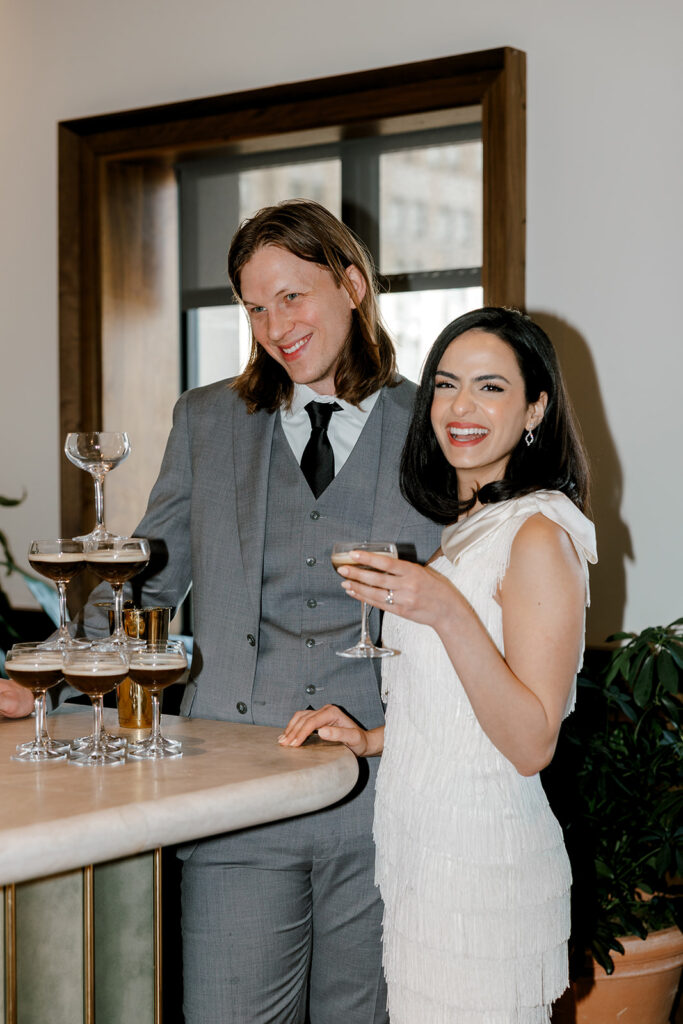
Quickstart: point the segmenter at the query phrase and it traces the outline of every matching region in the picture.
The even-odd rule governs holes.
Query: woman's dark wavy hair
[[[317,264],[329,271],[338,287],[344,287],[355,302],[356,296],[346,270],[352,263],[365,278],[366,290],[362,300],[353,311],[351,331],[340,356],[335,377],[335,392],[337,396],[356,405],[383,386],[394,386],[397,382],[395,349],[380,317],[374,268],[371,257],[362,243],[353,233],[322,205],[310,200],[297,199],[264,208],[242,223],[232,241],[228,256],[228,273],[236,298],[241,302],[241,273],[245,265],[258,250],[268,245],[280,247],[301,259]],[[292,401],[293,383],[283,367],[272,358],[252,337],[250,356],[245,369],[231,384],[252,412],[262,408],[272,412]]]
[[[401,460],[401,489],[404,496],[417,510],[437,523],[450,524],[474,505],[477,499],[483,504],[498,502],[542,489],[558,490],[565,494],[583,511],[588,505],[589,475],[586,454],[554,349],[545,332],[524,313],[503,307],[487,307],[464,314],[449,324],[436,339],[423,368],[410,427]],[[493,334],[512,347],[524,380],[527,403],[534,403],[544,391],[549,398],[543,419],[534,431],[534,442],[528,447],[522,436],[510,456],[503,479],[485,485],[469,501],[458,501],[457,471],[449,464],[437,442],[430,420],[436,370],[445,351],[454,339],[472,329]]]

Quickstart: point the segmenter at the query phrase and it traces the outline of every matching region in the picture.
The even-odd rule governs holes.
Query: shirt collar
[[[311,401],[318,401],[322,403],[329,403],[336,402],[342,407],[342,411],[349,413],[353,417],[365,418],[373,408],[379,395],[379,390],[362,401],[358,407],[340,398],[329,395],[321,395],[305,384],[295,383],[291,406],[287,409],[281,408],[281,417],[286,420],[291,420],[302,415],[309,416],[305,411],[306,405]]]

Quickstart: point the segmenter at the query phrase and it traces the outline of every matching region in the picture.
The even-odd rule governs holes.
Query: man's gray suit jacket
[[[250,414],[227,380],[183,393],[175,407],[172,427],[158,479],[151,493],[146,514],[134,533],[149,538],[156,553],[136,604],[178,606],[193,586],[194,651],[191,675],[181,706],[181,714],[233,721],[284,725],[288,714],[276,721],[260,719],[251,701],[259,654],[259,631],[271,446],[279,415],[260,411]],[[377,433],[372,445],[380,445],[376,479],[367,482],[374,491],[372,519],[366,537],[414,544],[418,561],[425,561],[438,545],[440,529],[416,512],[401,496],[399,486],[400,455],[411,415],[415,386],[403,380],[397,386],[384,389],[363,430]],[[291,712],[305,705],[296,682],[301,664],[280,665],[278,687],[284,678],[292,681]],[[372,700],[378,712],[362,723],[370,728],[382,722],[378,686]],[[342,703],[328,688],[320,699],[306,701],[315,708],[325,703]],[[339,587],[337,599],[348,609],[351,601]],[[359,623],[360,607],[354,604],[353,622]],[[345,700],[349,713],[359,712]],[[331,571],[327,550],[325,571]],[[354,627],[349,643],[358,638]],[[354,678],[369,678],[362,672]]]

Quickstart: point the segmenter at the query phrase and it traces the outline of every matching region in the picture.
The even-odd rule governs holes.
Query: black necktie
[[[333,479],[335,474],[334,463],[334,455],[328,436],[327,430],[333,412],[342,410],[338,403],[324,403],[312,401],[305,407],[311,421],[311,435],[303,453],[300,465],[310,487],[316,498],[323,492]]]

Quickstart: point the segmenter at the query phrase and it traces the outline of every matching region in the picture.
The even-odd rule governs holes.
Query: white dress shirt
[[[299,464],[311,434],[311,422],[305,407],[311,401],[326,403],[338,402],[342,410],[333,412],[328,429],[328,436],[334,455],[335,475],[339,472],[351,453],[379,396],[379,391],[375,392],[356,406],[334,396],[320,395],[307,385],[295,383],[293,400],[290,408],[280,410],[281,423],[287,440]]]

